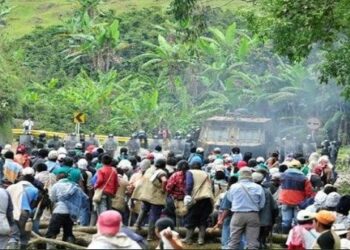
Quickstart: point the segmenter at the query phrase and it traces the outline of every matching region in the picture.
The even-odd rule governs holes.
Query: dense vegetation
[[[341,56],[337,51],[325,55],[322,46],[311,51],[282,50],[299,41],[281,37],[288,22],[277,13],[277,9],[283,7],[279,1],[270,1],[269,9],[247,3],[254,11],[236,11],[213,8],[197,1],[174,0],[167,10],[157,8],[137,9],[117,14],[99,0],[75,0],[76,9],[66,16],[60,24],[38,28],[19,38],[9,41],[3,37],[9,37],[9,29],[0,30],[2,35],[0,69],[1,73],[0,104],[8,103],[5,109],[1,109],[0,116],[8,121],[13,115],[18,119],[31,115],[40,128],[68,131],[73,131],[72,115],[77,111],[85,112],[88,116],[88,123],[82,127],[84,132],[93,131],[101,133],[113,132],[122,135],[127,135],[138,129],[152,130],[160,126],[187,131],[192,125],[199,125],[206,117],[245,107],[254,115],[271,117],[276,121],[277,135],[292,134],[301,138],[308,133],[305,123],[309,116],[317,116],[325,123],[319,135],[347,142],[349,105],[340,95],[341,90],[334,85],[335,81],[346,86],[346,68],[342,71],[331,71],[330,56]],[[5,20],[9,5],[3,1],[0,12],[0,23],[6,24],[12,20]],[[309,40],[303,39],[304,43],[309,45],[322,40],[314,34]],[[329,85],[320,85],[321,79],[328,79]]]

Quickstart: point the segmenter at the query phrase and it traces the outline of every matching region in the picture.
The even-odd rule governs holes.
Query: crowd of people
[[[337,176],[328,156],[314,152],[306,158],[298,154],[288,154],[283,160],[277,152],[272,153],[266,160],[261,156],[255,156],[250,152],[241,153],[240,148],[232,148],[231,152],[223,153],[219,147],[206,154],[203,148],[192,148],[190,156],[186,157],[163,151],[161,145],[157,145],[153,151],[143,149],[130,155],[127,147],[121,147],[118,153],[91,143],[86,149],[78,142],[73,149],[62,146],[56,149],[45,147],[29,151],[25,146],[20,145],[13,151],[11,144],[1,148],[0,169],[1,186],[0,191],[0,250],[7,247],[27,249],[32,231],[47,238],[56,238],[63,229],[63,240],[74,244],[75,240],[73,229],[74,225],[87,226],[97,226],[97,234],[93,236],[89,249],[147,249],[148,241],[159,240],[158,249],[181,249],[186,245],[193,244],[196,228],[198,232],[197,244],[202,245],[207,242],[208,227],[212,230],[221,228],[221,245],[223,249],[266,249],[272,233],[285,234],[289,237],[283,247],[290,249],[330,249],[349,248],[348,233],[350,226],[350,195],[341,196],[334,185]],[[49,221],[45,235],[39,230],[40,222],[45,220]],[[186,235],[182,240],[176,231],[178,227],[186,227]],[[147,230],[146,240],[138,234],[145,226]],[[131,225],[135,227],[135,231],[130,230]],[[48,244],[47,248],[54,248]]]

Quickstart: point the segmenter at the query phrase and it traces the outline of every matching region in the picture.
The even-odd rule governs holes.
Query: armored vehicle
[[[230,115],[228,116],[215,116],[208,119],[204,122],[199,135],[197,146],[204,148],[207,155],[210,152],[216,147],[220,147],[223,153],[230,153],[233,147],[239,147],[242,152],[251,151],[255,156],[260,155],[265,156],[268,150],[267,145],[269,141],[271,142],[269,134],[270,119],[266,118],[256,117],[252,116]]]

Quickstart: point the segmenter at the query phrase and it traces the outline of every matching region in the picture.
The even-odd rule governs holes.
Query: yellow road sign
[[[80,112],[76,112],[75,114],[74,112],[74,123],[85,123],[86,121],[86,114]]]

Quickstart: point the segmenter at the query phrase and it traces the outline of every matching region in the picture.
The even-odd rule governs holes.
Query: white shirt
[[[24,127],[28,127],[28,130],[31,130],[34,125],[34,122],[30,120],[25,120],[23,123],[23,127],[26,128]]]

